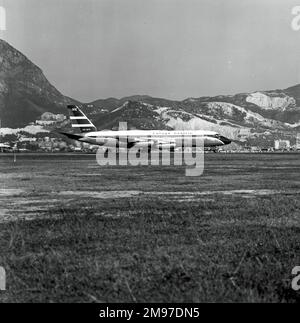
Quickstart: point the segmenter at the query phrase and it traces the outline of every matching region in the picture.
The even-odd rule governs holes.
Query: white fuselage
[[[183,141],[185,147],[193,147],[197,138],[200,138],[203,142],[205,147],[211,147],[222,146],[230,143],[230,140],[213,131],[197,130],[176,130],[172,131],[160,130],[121,130],[119,131],[98,131],[85,133],[78,141],[86,142],[91,144],[109,147],[116,147],[116,142],[118,142],[118,147],[127,147],[127,143],[132,143],[133,146],[142,147],[149,146],[153,147],[158,146],[169,146],[173,148],[182,146]]]

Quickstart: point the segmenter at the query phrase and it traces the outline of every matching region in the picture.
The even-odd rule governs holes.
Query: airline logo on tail
[[[86,116],[77,106],[73,105],[69,105],[67,106],[71,114],[70,119],[72,123],[72,128],[79,128],[81,132],[85,133],[95,131],[97,130],[95,126],[93,124]]]

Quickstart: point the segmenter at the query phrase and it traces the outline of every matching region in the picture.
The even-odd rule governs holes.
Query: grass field
[[[113,166],[97,166],[94,155],[18,155],[14,164],[12,155],[0,155],[0,265],[5,268],[7,275],[7,290],[0,292],[0,302],[213,302],[217,301],[228,302],[300,302],[300,293],[291,289],[292,268],[300,263],[300,154],[205,154],[205,173],[199,177],[186,177],[184,166]]]

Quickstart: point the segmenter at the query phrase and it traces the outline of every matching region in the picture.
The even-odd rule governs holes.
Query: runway
[[[205,154],[205,170],[203,175],[198,177],[185,177],[185,166],[98,166],[94,155],[44,155],[26,154],[18,155],[15,164],[11,154],[0,155],[0,228],[2,235],[0,242],[3,259],[18,277],[11,276],[12,289],[4,296],[0,295],[0,300],[43,301],[47,297],[52,301],[89,301],[88,290],[100,301],[133,301],[127,286],[138,301],[225,301],[266,301],[297,301],[296,295],[288,293],[290,269],[299,262],[300,205],[299,154]],[[85,294],[74,287],[81,279],[85,280]],[[22,291],[22,282],[40,292]],[[54,294],[51,279],[54,275],[57,288]],[[57,271],[61,266],[66,269],[61,272]]]

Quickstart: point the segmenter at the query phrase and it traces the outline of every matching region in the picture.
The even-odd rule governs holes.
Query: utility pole
[[[0,144],[2,141],[2,130],[1,121],[1,117],[0,119]],[[0,152],[4,151],[2,149],[1,148]]]
[[[2,126],[1,121],[2,121],[0,117],[0,142],[2,142]]]

